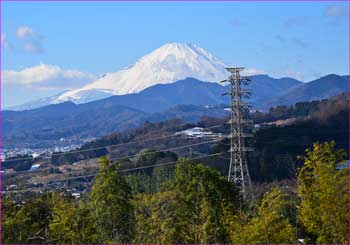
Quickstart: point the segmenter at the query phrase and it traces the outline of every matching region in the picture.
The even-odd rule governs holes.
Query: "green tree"
[[[90,195],[90,208],[95,221],[100,242],[107,243],[127,243],[132,240],[134,219],[133,214],[133,207],[131,201],[131,190],[123,177],[119,174],[117,165],[112,163],[107,158],[103,157],[100,160],[100,168],[93,185]]]
[[[160,191],[151,195],[147,194],[140,194],[135,197],[135,215],[136,219],[135,238],[135,243],[225,243],[229,242],[229,234],[228,227],[224,225],[224,209],[230,213],[237,213],[239,202],[239,195],[238,191],[233,184],[228,181],[216,171],[188,159],[182,159],[177,162],[174,181],[169,181],[162,185]]]
[[[233,243],[263,243],[267,244],[276,243],[296,243],[297,239],[295,230],[288,220],[288,218],[284,216],[285,211],[285,207],[288,203],[284,194],[277,188],[274,188],[271,192],[267,192],[263,198],[261,203],[257,210],[257,214],[250,219],[245,215],[231,217],[230,224],[232,228],[231,235],[231,239]]]
[[[234,213],[238,211],[239,207],[240,197],[238,189],[223,176],[215,170],[187,159],[181,159],[176,166],[176,170],[175,189],[182,193],[184,200],[184,205],[181,211],[186,214],[188,227],[189,235],[187,242],[194,243],[225,243],[229,242],[229,233],[226,227],[222,223],[224,215],[223,209],[224,205]]]
[[[152,178],[153,192],[158,192],[160,191],[162,186],[166,184],[173,183],[175,180],[175,170],[173,166],[160,166],[153,168]]]
[[[16,215],[18,211],[15,202],[6,197],[2,199],[2,211],[1,209],[2,215],[2,242],[5,243],[17,243],[18,241],[18,228],[19,226],[18,221],[15,220]]]
[[[38,198],[33,199],[28,202],[23,206],[16,213],[12,207],[7,207],[6,210],[12,210],[12,215],[5,214],[5,219],[2,225],[2,229],[3,233],[2,242],[5,243],[23,243],[21,244],[30,243],[52,243],[56,242],[52,237],[49,230],[49,223],[53,220],[52,211],[49,200],[47,194]]]
[[[73,217],[74,221],[74,224],[72,228],[75,234],[74,241],[71,243],[74,243],[79,244],[77,243],[87,244],[98,243],[97,225],[95,221],[94,217],[90,208],[85,202],[81,202],[77,209],[76,209]]]
[[[135,209],[136,225],[135,232],[136,230],[135,239],[135,243],[163,243],[170,244],[186,242],[189,232],[186,225],[187,218],[185,213],[183,211],[184,201],[180,193],[175,190],[164,190],[152,195],[142,194],[137,196],[137,205]]]
[[[162,185],[166,183],[174,181],[175,173],[174,168],[172,168],[168,166],[160,166],[153,168],[153,170],[152,175],[149,175],[143,172],[138,172],[126,175],[126,180],[128,184],[131,188],[133,194],[140,193],[154,193],[159,192]]]
[[[62,196],[56,193],[53,193],[51,199],[53,219],[50,224],[50,233],[52,237],[54,237],[57,243],[98,243],[97,230],[94,218],[91,211],[85,203],[86,202],[79,202],[71,198],[62,197]]]
[[[152,195],[143,193],[138,193],[140,194],[136,194],[133,200],[133,204],[135,208],[134,211],[135,215],[135,231],[133,243],[144,243],[142,244],[154,243],[155,239],[153,236],[152,232],[153,230],[153,226],[151,222],[152,210],[152,203],[151,201]]]
[[[299,219],[302,224],[310,235],[308,242],[327,243],[349,243],[348,237],[349,215],[348,194],[349,196],[348,176],[346,168],[340,169],[339,167],[344,161],[346,155],[343,150],[335,150],[335,141],[329,143],[319,144],[317,143],[313,145],[313,149],[306,150],[306,155],[303,159],[304,163],[298,174],[298,184],[297,193],[301,199],[301,203],[299,209]],[[311,239],[316,236],[316,240]]]
[[[75,239],[75,235],[72,229],[73,225],[73,221],[72,216],[73,218],[76,209],[75,205],[67,200],[58,193],[52,193],[50,200],[50,205],[52,208],[52,214],[53,218],[49,225],[50,231],[51,236],[55,237],[55,239],[60,243],[73,243]]]

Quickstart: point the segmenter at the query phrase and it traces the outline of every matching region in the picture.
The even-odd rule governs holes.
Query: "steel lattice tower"
[[[231,104],[229,108],[231,112],[229,124],[230,124],[230,151],[229,149],[230,157],[230,162],[228,176],[228,181],[233,181],[242,192],[243,198],[247,198],[251,191],[251,182],[248,168],[246,155],[247,151],[252,151],[252,148],[245,147],[245,139],[252,136],[251,134],[247,134],[247,130],[252,122],[251,120],[245,120],[244,117],[245,112],[251,108],[249,103],[243,102],[242,98],[249,98],[251,94],[250,90],[243,89],[241,85],[248,85],[250,78],[240,76],[240,71],[245,68],[240,67],[234,68],[226,68],[231,74],[227,80],[221,82],[230,82],[230,92],[223,94],[231,96]]]

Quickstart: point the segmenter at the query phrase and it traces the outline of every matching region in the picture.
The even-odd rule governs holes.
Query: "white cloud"
[[[36,37],[36,35],[34,31],[34,30],[27,26],[21,26],[17,28],[16,32],[16,36],[21,39],[29,37]]]
[[[24,86],[33,88],[38,89],[55,89],[59,88],[66,89],[72,89],[80,87],[90,82],[96,78],[94,75],[86,73],[76,70],[65,70],[57,66],[51,65],[41,64],[36,66],[23,69],[18,71],[14,70],[3,70],[3,82],[5,86]]]
[[[272,75],[277,78],[288,77],[296,79],[300,81],[303,81],[304,75],[302,72],[297,71],[293,71],[288,69],[289,70],[284,71],[274,72]]]
[[[262,70],[261,70],[254,68],[246,68],[240,73],[244,76],[250,76],[255,75],[266,74],[266,72],[265,72]]]
[[[287,77],[291,77],[296,79],[299,80],[303,80],[304,76],[303,76],[302,72],[296,71],[287,71],[286,74]]]

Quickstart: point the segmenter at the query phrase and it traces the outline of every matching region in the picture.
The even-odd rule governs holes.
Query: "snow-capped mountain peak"
[[[228,76],[225,70],[226,65],[220,60],[213,55],[202,48],[194,44],[176,43],[168,43],[141,58],[133,65],[114,73],[108,73],[84,87],[66,92],[55,99],[54,103],[59,103],[65,101],[72,101],[78,103],[83,103],[115,95],[120,95],[133,93],[137,93],[151,86],[158,84],[165,84],[175,82],[186,78],[191,77],[204,81],[213,82],[219,82]]]

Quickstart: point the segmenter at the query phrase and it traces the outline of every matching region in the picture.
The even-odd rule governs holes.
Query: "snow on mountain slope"
[[[42,98],[29,102],[16,106],[15,106],[4,108],[4,110],[20,111],[27,110],[35,109],[37,108],[51,104],[54,101],[60,96],[64,93],[64,92],[57,95]]]
[[[151,86],[158,84],[165,84],[175,82],[190,77],[198,79],[202,81],[214,82],[218,82],[226,78],[227,74],[224,68],[227,67],[225,64],[213,55],[194,44],[174,43],[170,43],[162,46],[149,54],[144,56],[133,65],[129,67],[114,73],[109,73],[82,88],[69,91],[61,95],[52,102],[59,103],[65,101],[72,101],[76,103],[84,103],[95,100],[100,99],[114,95],[120,95],[133,93],[137,93]]]

